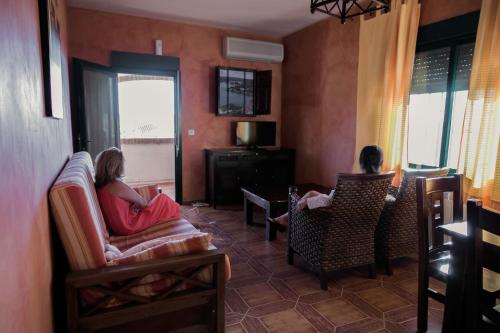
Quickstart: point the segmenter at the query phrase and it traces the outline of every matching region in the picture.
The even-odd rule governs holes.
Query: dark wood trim
[[[116,51],[112,51],[111,56],[111,62],[114,68],[122,68],[127,70],[126,74],[131,68],[139,71],[146,70],[156,71],[160,70],[167,71],[180,71],[180,59],[177,57],[165,56],[161,56],[149,54]]]
[[[90,330],[98,330],[147,319],[159,315],[166,315],[190,308],[201,306],[206,310],[207,325],[217,327],[209,331],[224,332],[225,255],[215,250],[200,253],[125,265],[113,266],[69,273],[66,279],[66,287],[68,326],[68,332],[77,332],[83,329]],[[126,294],[128,290],[144,277],[150,274],[165,274],[176,277],[181,281],[191,281],[193,273],[207,266],[213,266],[213,278],[211,283],[197,283],[198,287],[179,292],[168,289],[162,294],[152,297],[145,297]],[[92,288],[102,291],[109,297],[118,297],[128,300],[127,305],[106,309],[107,299],[95,305],[83,309],[79,298],[81,289]],[[187,319],[175,317],[177,324],[185,322],[186,326],[192,325]],[[174,273],[187,268],[194,268],[186,274]],[[112,282],[124,282],[117,289]]]

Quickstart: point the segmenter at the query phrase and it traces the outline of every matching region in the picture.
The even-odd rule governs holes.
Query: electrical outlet
[[[194,136],[195,134],[195,130],[193,129],[188,129],[188,135],[190,136]]]

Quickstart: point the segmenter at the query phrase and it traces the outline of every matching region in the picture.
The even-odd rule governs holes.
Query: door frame
[[[117,73],[143,75],[169,76],[174,78],[174,124],[175,146],[175,192],[176,200],[179,204],[183,204],[182,177],[182,118],[180,61],[180,59],[176,57],[134,53],[113,51],[111,55],[112,70]]]

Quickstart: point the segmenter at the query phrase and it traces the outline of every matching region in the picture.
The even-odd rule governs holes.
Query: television
[[[258,147],[265,146],[274,146],[276,143],[276,122],[268,121],[241,121],[233,123],[234,131],[233,130],[234,138],[234,144],[237,146]]]

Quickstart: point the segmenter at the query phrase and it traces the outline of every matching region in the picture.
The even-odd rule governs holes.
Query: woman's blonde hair
[[[116,147],[112,147],[101,152],[97,155],[96,159],[95,182],[96,187],[100,187],[105,186],[109,182],[115,180],[123,175],[124,163],[123,153]]]

